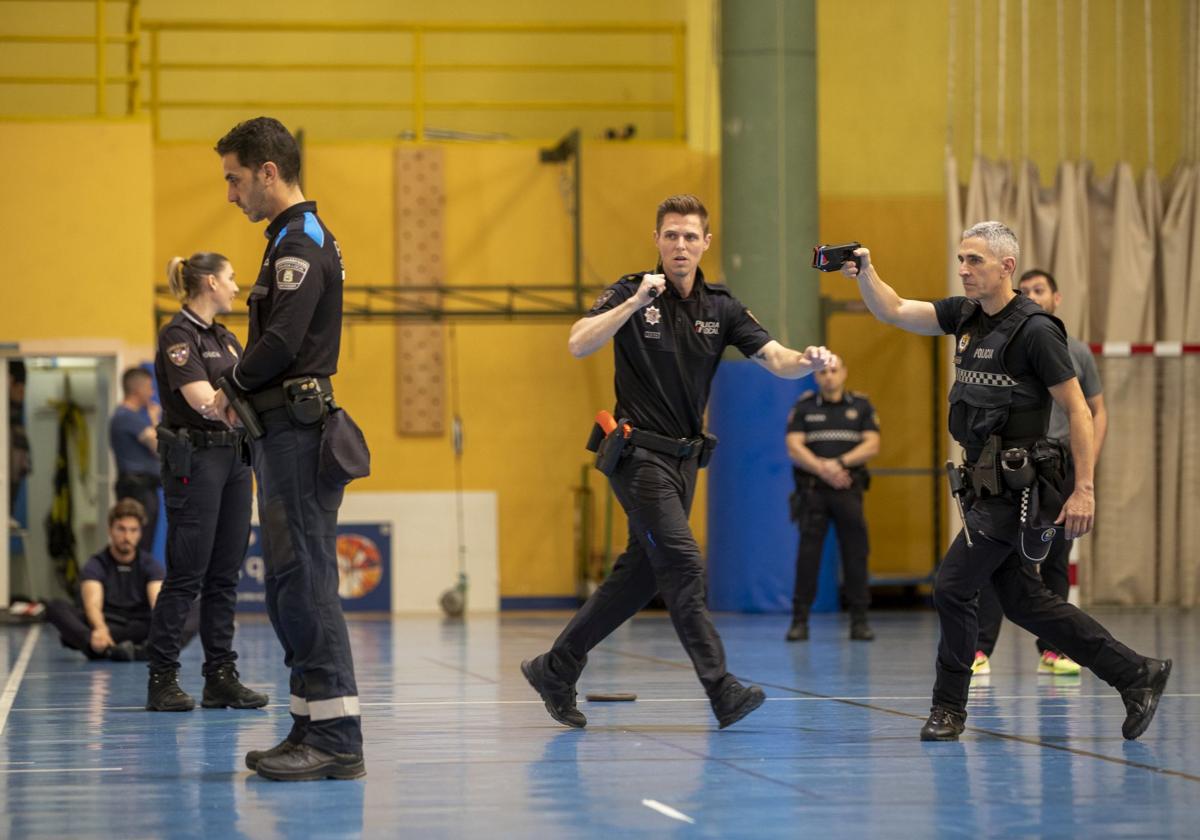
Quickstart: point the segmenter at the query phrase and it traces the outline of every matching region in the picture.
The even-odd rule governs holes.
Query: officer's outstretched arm
[[[778,377],[788,379],[796,379],[828,366],[834,357],[833,353],[823,346],[809,346],[802,353],[786,347],[775,340],[771,340],[752,356],[753,360]]]
[[[612,308],[595,315],[586,316],[580,319],[572,326],[568,341],[568,349],[575,358],[583,358],[595,352],[614,336],[617,332],[634,313],[646,306],[663,291],[665,284],[665,276],[660,274],[645,274],[635,294]]]
[[[901,298],[895,291],[878,276],[871,262],[869,249],[859,248],[853,252],[860,263],[846,262],[841,270],[845,276],[857,279],[862,299],[874,316],[881,321],[920,335],[941,336],[944,332],[939,323],[934,306],[929,302]]]

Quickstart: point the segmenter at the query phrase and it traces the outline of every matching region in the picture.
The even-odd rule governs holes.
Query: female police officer
[[[160,333],[154,369],[165,414],[158,438],[167,516],[167,575],[152,616],[148,647],[150,673],[146,709],[153,711],[190,711],[195,701],[179,687],[177,678],[182,627],[192,603],[201,596],[201,639],[205,654],[203,707],[259,708],[267,704],[267,696],[250,690],[239,681],[232,647],[238,575],[248,542],[251,504],[251,472],[245,461],[243,433],[231,430],[221,421],[212,383],[236,363],[242,348],[232,333],[213,320],[215,315],[229,312],[238,290],[230,262],[218,253],[198,253],[187,259],[173,258],[167,268],[171,291],[185,301],[180,311]]]

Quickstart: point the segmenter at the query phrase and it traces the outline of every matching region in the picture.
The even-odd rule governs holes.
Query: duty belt
[[[247,395],[248,400],[256,412],[260,414],[271,410],[285,407],[288,399],[282,385]],[[332,395],[332,382],[326,377],[311,377],[316,380],[323,394]]]
[[[702,436],[691,438],[674,438],[635,428],[630,432],[629,443],[671,457],[687,460],[700,456],[705,441]]]
[[[228,446],[233,447],[240,446],[245,438],[244,432],[240,431],[214,430],[187,428],[176,429],[176,434],[190,442],[193,447],[198,448],[223,447]]]

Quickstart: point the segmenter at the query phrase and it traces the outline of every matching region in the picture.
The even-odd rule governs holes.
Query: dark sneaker
[[[245,763],[248,769],[253,770],[257,770],[258,764],[261,760],[278,756],[298,748],[301,745],[285,738],[276,746],[266,750],[253,750],[246,753],[245,758]]]
[[[1171,672],[1172,660],[1157,660],[1148,658],[1144,666],[1144,671],[1136,682],[1120,692],[1127,711],[1127,716],[1122,727],[1123,737],[1128,740],[1136,739],[1145,732],[1153,718]]]
[[[546,654],[521,662],[521,671],[529,683],[542,698],[546,708],[553,719],[567,726],[575,728],[584,728],[588,720],[577,707],[575,686],[563,683],[547,673],[545,665]]]
[[[875,639],[875,635],[868,623],[864,620],[852,621],[850,628],[849,639],[859,641],[871,641]]]
[[[809,628],[806,620],[794,620],[789,628],[785,637],[787,641],[807,641],[809,638]]]
[[[136,651],[134,643],[127,639],[108,648],[106,652],[108,658],[114,661],[120,661],[125,662],[134,661],[136,657]]]
[[[150,711],[163,711],[180,712],[193,710],[195,705],[193,698],[184,692],[178,685],[178,673],[176,668],[166,668],[158,671],[150,670],[148,686],[148,700],[145,708]]]
[[[261,758],[256,764],[256,772],[262,777],[277,781],[306,781],[326,779],[350,780],[366,776],[363,755],[335,753],[328,753],[307,744],[298,744],[292,749],[282,751],[273,756]]]
[[[925,741],[957,741],[965,728],[966,712],[957,712],[944,707],[935,705],[931,709],[931,713],[928,719],[920,731],[920,740]]]
[[[238,673],[233,663],[226,663],[218,666],[206,676],[201,705],[205,708],[224,708],[247,709],[260,708],[268,704],[268,696],[251,690],[240,682]]]
[[[739,721],[761,706],[765,700],[765,695],[762,689],[755,685],[743,686],[739,683],[735,683],[723,691],[716,701],[712,704],[714,713],[718,720],[720,730],[726,728]]]

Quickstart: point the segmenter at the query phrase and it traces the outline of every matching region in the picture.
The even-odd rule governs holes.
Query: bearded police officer
[[[1094,462],[1098,461],[1107,429],[1107,412],[1096,362],[1088,345],[1074,337],[1068,336],[1068,347],[1073,368],[1078,379],[1091,416]],[[979,608],[979,635],[973,673],[986,674],[991,670],[989,660],[999,636],[1003,615],[999,602],[990,586],[981,588]],[[1060,530],[1050,545],[1049,552],[1040,566],[1041,577],[1049,590],[1065,599],[1070,591],[1069,557],[1073,543]],[[1063,300],[1055,279],[1048,271],[1032,269],[1021,274],[1018,291],[1053,315]],[[1040,674],[1075,675],[1080,673],[1080,665],[1040,637],[1036,643],[1039,656],[1037,670]],[[1068,417],[1056,403],[1052,408],[1047,437],[1069,445],[1070,433]],[[1070,469],[1070,449],[1064,452]]]
[[[853,252],[859,261],[844,263],[842,273],[856,278],[864,302],[879,320],[921,335],[953,334],[956,341],[956,380],[950,392],[949,432],[965,450],[966,464],[951,471],[952,485],[966,511],[964,526],[938,568],[933,598],[941,626],[931,713],[921,732],[921,740],[956,740],[965,727],[967,697],[977,634],[977,595],[989,579],[1008,618],[1095,672],[1120,692],[1127,712],[1121,731],[1126,739],[1138,738],[1149,726],[1171,671],[1171,661],[1145,658],[1114,639],[1099,623],[1046,588],[1033,564],[1045,558],[1045,545],[1062,528],[1070,540],[1091,530],[1095,508],[1091,417],[1070,361],[1063,324],[1031,300],[1014,292],[1012,280],[1020,253],[1016,235],[1001,222],[982,222],[964,231],[958,251],[959,273],[965,295],[932,302],[904,299],[878,277],[865,247]],[[1058,443],[1045,439],[1052,399],[1068,414],[1074,471],[1067,475]]]
[[[798,378],[825,365],[831,357],[826,348],[808,347],[802,354],[777,343],[725,286],[708,283],[698,265],[711,240],[707,211],[696,196],[678,194],[658,206],[654,238],[661,258],[657,272],[628,275],[602,292],[590,311],[572,327],[568,345],[575,358],[589,356],[613,338],[615,356],[616,418],[598,444],[597,466],[606,474],[629,520],[629,541],[610,574],[563,630],[549,652],[522,663],[522,672],[542,698],[550,715],[565,726],[584,727],[587,721],[575,703],[575,687],[592,649],[661,592],[677,633],[708,696],[720,729],[737,722],[762,704],[765,695],[758,686],[744,686],[727,671],[723,646],[706,608],[704,571],[698,546],[687,523],[699,467],[706,463],[716,439],[703,433],[703,416],[712,380],[725,347],[733,346],[779,377]]]
[[[340,250],[333,236],[318,217],[316,203],[305,200],[299,185],[300,160],[297,144],[284,126],[274,119],[261,117],[239,124],[218,142],[230,202],[236,203],[252,222],[268,220],[266,249],[258,279],[249,292],[249,333],[246,351],[231,372],[234,386],[249,396],[266,434],[252,443],[252,460],[258,484],[258,509],[262,527],[268,612],[290,668],[290,708],[294,724],[285,740],[272,749],[247,753],[246,765],[270,780],[296,781],[326,778],[351,779],[364,775],[360,713],[350,645],[338,595],[336,523],[342,488],[326,485],[318,474],[321,428],[333,396],[329,379],[336,372],[340,342],[344,272]]]
[[[847,369],[840,357],[835,357],[830,365],[814,373],[819,389],[802,394],[789,415],[786,442],[793,469],[796,490],[791,498],[792,518],[798,523],[801,534],[797,558],[792,623],[786,635],[788,641],[808,640],[808,616],[815,598],[823,545],[831,519],[836,527],[842,566],[844,596],[851,615],[850,639],[869,642],[875,638],[867,619],[869,596],[867,564],[869,547],[867,529],[863,511],[863,494],[870,483],[866,463],[880,451],[880,437],[876,412],[865,395],[846,390]]]

